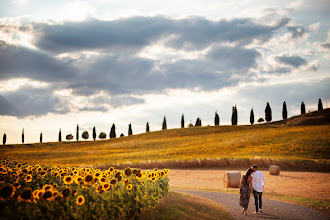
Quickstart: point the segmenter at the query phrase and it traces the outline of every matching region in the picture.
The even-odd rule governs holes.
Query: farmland
[[[160,164],[174,166],[183,166],[190,163],[205,163],[205,161],[218,161],[218,163],[235,158],[239,160],[256,159],[258,160],[271,159],[283,161],[317,161],[322,163],[328,161],[330,157],[330,142],[329,138],[330,130],[330,125],[319,125],[284,127],[271,124],[261,124],[263,125],[243,126],[212,126],[165,130],[107,140],[101,141],[91,141],[42,143],[19,145],[11,145],[1,146],[0,151],[2,159],[7,159],[23,161],[33,164],[37,164],[63,165],[67,166],[76,165],[83,166],[90,165],[99,166],[127,164]]]

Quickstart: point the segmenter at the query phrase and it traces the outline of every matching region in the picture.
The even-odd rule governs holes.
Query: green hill
[[[179,167],[183,168],[192,167],[244,167],[252,163],[257,163],[261,166],[267,167],[271,164],[278,164],[287,169],[314,170],[329,171],[330,143],[329,108],[321,111],[315,112],[273,123],[241,126],[211,126],[164,130],[107,140],[91,141],[42,143],[19,145],[8,145],[0,147],[1,159],[12,159],[37,164],[43,164],[79,166],[86,165],[102,167],[113,166],[121,167],[126,166],[137,166],[142,168],[163,167]],[[309,121],[308,125],[294,125],[295,121],[304,121],[307,116]],[[316,125],[311,125],[311,118]]]

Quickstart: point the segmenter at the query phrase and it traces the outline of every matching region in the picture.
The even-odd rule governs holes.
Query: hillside
[[[291,118],[284,121],[263,124],[240,126],[211,126],[164,130],[108,140],[91,141],[42,143],[19,145],[8,145],[0,147],[1,159],[14,159],[36,164],[69,165],[91,165],[103,167],[112,166],[129,166],[150,167],[156,166],[175,167],[217,167],[221,166],[234,167],[244,167],[248,164],[255,162],[265,167],[272,163],[281,164],[289,169],[310,169],[327,171],[329,167],[330,153],[330,128],[329,123],[322,125],[307,125],[291,126],[307,121],[317,123],[329,119],[329,109],[318,112],[314,112],[301,116]]]

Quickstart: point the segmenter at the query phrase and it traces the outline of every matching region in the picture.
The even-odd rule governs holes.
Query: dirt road
[[[263,199],[263,213],[253,215],[254,210],[254,200],[253,195],[251,198],[248,213],[245,217],[242,213],[242,209],[239,205],[239,195],[235,194],[216,192],[205,191],[185,190],[176,190],[174,191],[182,192],[198,196],[209,199],[221,204],[227,208],[235,219],[239,220],[258,219],[267,219],[290,220],[326,220],[330,219],[330,217],[323,213],[304,206],[295,205],[277,201],[267,199]]]
[[[330,180],[330,173],[303,172],[281,171],[280,176],[269,175],[269,172],[265,170],[261,170],[265,175],[266,184],[264,189],[265,193],[308,198],[320,200],[330,200],[330,186],[327,180]],[[215,169],[171,169],[168,176],[171,189],[183,189],[206,190],[214,190],[212,191],[226,190],[223,186],[223,177],[225,170]],[[239,189],[228,189],[237,193]],[[245,170],[237,170],[244,174]]]

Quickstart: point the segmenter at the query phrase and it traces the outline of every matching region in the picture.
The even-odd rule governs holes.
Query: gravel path
[[[219,203],[227,208],[235,219],[241,220],[252,219],[270,219],[293,220],[330,220],[330,217],[323,213],[313,209],[306,207],[282,202],[268,199],[263,199],[263,214],[260,213],[253,215],[254,210],[255,212],[254,199],[252,194],[249,205],[248,213],[245,217],[242,213],[242,209],[239,205],[239,195],[226,193],[205,191],[185,190],[174,190],[176,191],[190,194],[198,196],[215,201],[215,202]]]

